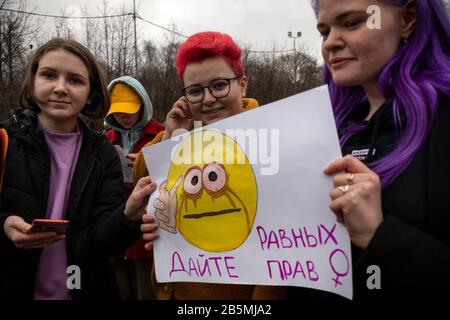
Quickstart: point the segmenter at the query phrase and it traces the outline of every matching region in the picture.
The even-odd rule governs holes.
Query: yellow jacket
[[[191,282],[157,283],[156,278],[154,265],[153,263],[151,273],[152,283],[156,296],[158,300],[253,300],[265,300],[286,299],[286,287],[266,286],[218,284],[199,283]],[[148,175],[142,151],[141,150],[133,165],[133,176],[136,183],[140,178]],[[256,99],[243,98],[243,107],[245,112],[259,106]],[[143,147],[155,144],[161,141],[164,132],[160,132],[155,138]]]

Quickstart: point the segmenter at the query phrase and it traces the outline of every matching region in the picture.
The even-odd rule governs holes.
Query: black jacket
[[[81,271],[81,290],[71,290],[72,299],[106,299],[119,297],[109,257],[122,252],[140,237],[139,225],[129,222],[123,215],[125,199],[120,162],[114,147],[103,136],[92,131],[80,121],[83,139],[71,186],[69,202],[66,217],[71,223],[66,235],[67,251],[67,265],[77,265]],[[24,250],[16,248],[6,236],[3,227],[6,218],[11,215],[20,215],[28,223],[37,218],[44,218],[47,206],[50,178],[50,159],[47,145],[43,134],[37,127],[37,116],[29,111],[18,111],[8,120],[2,124],[8,132],[10,138],[6,162],[6,167],[1,197],[0,218],[0,299],[32,299],[38,262],[42,250]]]
[[[362,299],[415,299],[450,298],[450,108],[450,102],[448,98],[442,98],[439,114],[425,143],[416,154],[409,166],[396,179],[393,183],[382,191],[382,203],[384,219],[365,251],[359,255],[354,269],[355,289],[355,297]],[[367,269],[371,265],[379,265],[381,272],[381,290],[369,290],[366,285]]]
[[[425,142],[406,169],[399,175],[391,185],[382,190],[382,203],[384,220],[377,230],[365,251],[352,246],[353,266],[354,300],[431,299],[449,299],[450,295],[450,112],[450,101],[443,97],[438,116]],[[358,150],[357,154],[361,154],[360,150],[367,150],[369,155],[376,151],[373,161],[382,159],[384,154],[392,150],[392,143],[396,140],[390,102],[377,111],[363,130],[353,136],[343,147],[343,154],[352,153],[352,150]],[[293,299],[332,300],[343,300],[343,298],[328,293],[300,288],[289,288],[289,297]],[[381,272],[381,289],[368,289],[367,282],[373,271],[368,272],[368,266],[377,265]]]

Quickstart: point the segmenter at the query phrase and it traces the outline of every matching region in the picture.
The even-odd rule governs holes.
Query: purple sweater
[[[49,150],[51,164],[49,194],[46,215],[46,219],[65,219],[73,174],[75,169],[80,150],[82,138],[82,134],[77,126],[75,133],[56,133],[44,128],[39,121],[38,126],[43,131]],[[61,240],[45,247],[40,258],[37,271],[34,295],[34,300],[71,300],[67,285],[67,268],[66,245],[65,240]]]

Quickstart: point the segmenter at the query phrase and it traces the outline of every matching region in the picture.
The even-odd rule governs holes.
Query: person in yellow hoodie
[[[248,82],[241,58],[241,50],[229,35],[217,32],[201,32],[191,36],[179,47],[176,57],[176,66],[179,77],[184,87],[182,96],[174,104],[166,119],[166,129],[145,146],[151,145],[172,137],[176,129],[193,130],[195,121],[200,121],[204,126],[254,108],[258,107],[258,102],[254,99],[245,98]],[[160,284],[156,282],[154,266],[152,272],[152,282],[158,299],[193,300],[220,300],[281,299],[285,298],[285,288],[279,287],[227,284],[187,283],[180,282]],[[158,226],[153,217],[144,214],[142,227],[143,237],[147,242],[145,248],[152,251],[153,242],[158,236],[157,232]],[[135,181],[149,174],[141,151],[134,162],[133,173]]]

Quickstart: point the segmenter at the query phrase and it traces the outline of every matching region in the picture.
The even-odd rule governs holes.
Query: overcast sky
[[[138,12],[143,18],[155,23],[166,27],[174,23],[180,32],[187,35],[202,31],[211,30],[220,31],[228,33],[241,44],[251,45],[252,50],[271,50],[275,45],[278,50],[293,49],[293,39],[288,39],[287,31],[302,32],[302,37],[296,40],[296,47],[302,46],[311,54],[317,58],[320,56],[320,37],[315,27],[316,21],[310,5],[310,0],[136,0]],[[99,15],[103,0],[28,0],[31,8],[36,10],[34,12],[58,15],[64,12],[68,15],[77,16],[80,9],[86,6],[90,11],[88,15]],[[138,20],[138,32],[141,40],[149,39],[163,45],[165,31]],[[110,7],[117,7],[124,3],[132,12],[133,0],[108,0]],[[45,18],[46,25],[54,31],[55,19]],[[14,8],[13,4],[10,8]]]

